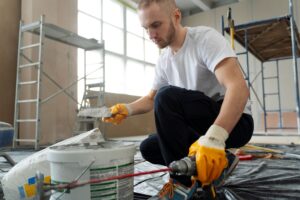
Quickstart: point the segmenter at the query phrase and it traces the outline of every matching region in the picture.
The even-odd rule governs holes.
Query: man
[[[181,11],[177,8],[174,0],[140,0],[138,7],[138,12],[141,23],[149,35],[151,40],[161,49],[165,48],[158,61],[155,71],[155,76],[153,86],[149,94],[129,104],[117,104],[110,109],[114,117],[104,119],[104,121],[118,124],[128,116],[149,112],[154,108],[157,134],[150,136],[142,142],[140,149],[143,156],[149,162],[168,166],[172,161],[180,159],[189,155],[196,157],[197,173],[196,177],[170,175],[170,180],[156,197],[160,199],[190,199],[198,186],[198,181],[204,186],[218,180],[223,171],[230,168],[237,163],[237,158],[229,162],[226,157],[225,148],[240,147],[246,144],[251,138],[253,131],[253,121],[249,110],[246,106],[249,95],[249,90],[241,73],[237,59],[235,54],[226,41],[217,31],[207,27],[198,27],[190,28],[181,26]]]

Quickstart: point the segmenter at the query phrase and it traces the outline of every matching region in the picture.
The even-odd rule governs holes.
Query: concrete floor
[[[300,134],[298,134],[295,130],[291,131],[287,130],[272,130],[274,131],[264,132],[255,132],[251,139],[249,143],[256,144],[300,144]]]

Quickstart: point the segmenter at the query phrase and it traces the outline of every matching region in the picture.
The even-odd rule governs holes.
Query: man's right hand
[[[116,125],[120,124],[129,114],[129,110],[127,105],[125,104],[116,104],[110,108],[112,115],[111,117],[103,118],[102,117],[102,121],[109,123],[112,123]]]

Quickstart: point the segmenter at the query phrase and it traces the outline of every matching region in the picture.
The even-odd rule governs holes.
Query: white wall
[[[51,144],[68,137],[72,136],[74,129],[77,105],[74,101],[63,93],[62,93],[41,106],[40,125],[41,134],[40,138],[41,144]],[[45,22],[53,24],[73,32],[77,33],[77,0],[66,0],[62,1],[58,0],[22,0],[21,17],[25,24],[31,23],[40,20],[40,15],[45,15]],[[54,41],[49,39],[44,39],[43,60],[43,71],[58,83],[62,88],[66,87],[77,79],[77,49],[73,47],[60,43]],[[42,74],[41,93],[41,99],[43,100],[60,90]],[[35,126],[24,122],[20,127],[20,138],[33,138],[34,130]],[[23,107],[19,110],[27,115],[34,116],[32,113],[36,111],[31,107]],[[77,88],[76,85],[67,90],[75,99],[77,96]],[[29,34],[29,38],[24,39],[34,40],[37,36]]]
[[[221,32],[221,17],[224,16],[225,20],[225,26],[227,26],[227,21],[226,19],[228,7],[232,7],[232,16],[236,25],[261,20],[282,16],[289,14],[289,0],[244,0],[244,1],[227,6],[221,7],[205,12],[190,16],[184,17],[182,21],[183,25],[188,26],[197,26],[201,25],[210,26]],[[295,111],[296,107],[296,103],[294,79],[292,62],[291,60],[279,61],[279,69],[281,101],[282,108],[284,112],[288,112]],[[262,129],[263,119],[262,110],[252,91],[251,93],[252,107],[253,116],[255,121],[255,129],[257,130]],[[261,62],[251,55],[249,56],[250,75],[251,82],[257,74],[261,72]],[[300,12],[299,14],[300,3],[298,0],[294,0],[294,15],[298,30],[300,27]],[[271,75],[270,76],[274,75],[276,68],[275,62],[271,63],[264,63],[264,69],[265,76]],[[262,85],[261,76],[259,75],[253,85],[259,98],[262,103]],[[268,97],[266,100],[267,109],[277,109],[278,107],[276,98],[272,97]],[[272,92],[276,90],[276,81],[269,81],[266,85],[266,91]],[[244,69],[246,65],[245,56],[239,56],[240,62]],[[245,50],[236,43],[236,52],[241,52]],[[226,37],[229,40],[228,34]]]
[[[7,122],[13,124],[14,110],[15,87],[16,83],[16,69],[17,61],[16,56],[17,54],[19,21],[21,16],[21,2],[18,0],[9,0],[3,1],[0,1],[0,47],[0,91],[1,96],[0,105],[0,121]]]

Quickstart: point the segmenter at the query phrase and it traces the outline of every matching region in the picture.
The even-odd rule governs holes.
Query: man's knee
[[[254,124],[253,119],[251,115],[243,114],[240,120],[237,125],[229,136],[229,137],[226,142],[226,148],[238,148],[243,146],[247,144],[250,140],[253,134],[254,126]]]
[[[164,106],[169,105],[177,98],[173,98],[176,96],[176,92],[180,89],[174,86],[166,86],[161,88],[157,91],[154,102],[155,108],[156,109],[160,106]]]
[[[158,142],[158,139],[156,134],[151,134],[153,135],[149,135],[149,137],[142,141],[140,145],[140,151],[143,158],[147,161],[154,164],[159,164],[163,165],[164,163],[164,161],[161,154]]]
[[[157,149],[159,149],[157,138],[158,137],[154,134],[150,135],[149,136],[149,137],[142,141],[140,145],[140,150],[142,157],[146,160],[150,162],[153,162],[154,157],[158,154]]]
[[[140,150],[142,157],[146,160],[148,160],[150,156],[151,152],[149,150],[149,145],[147,139],[146,139],[142,141],[140,145]]]

